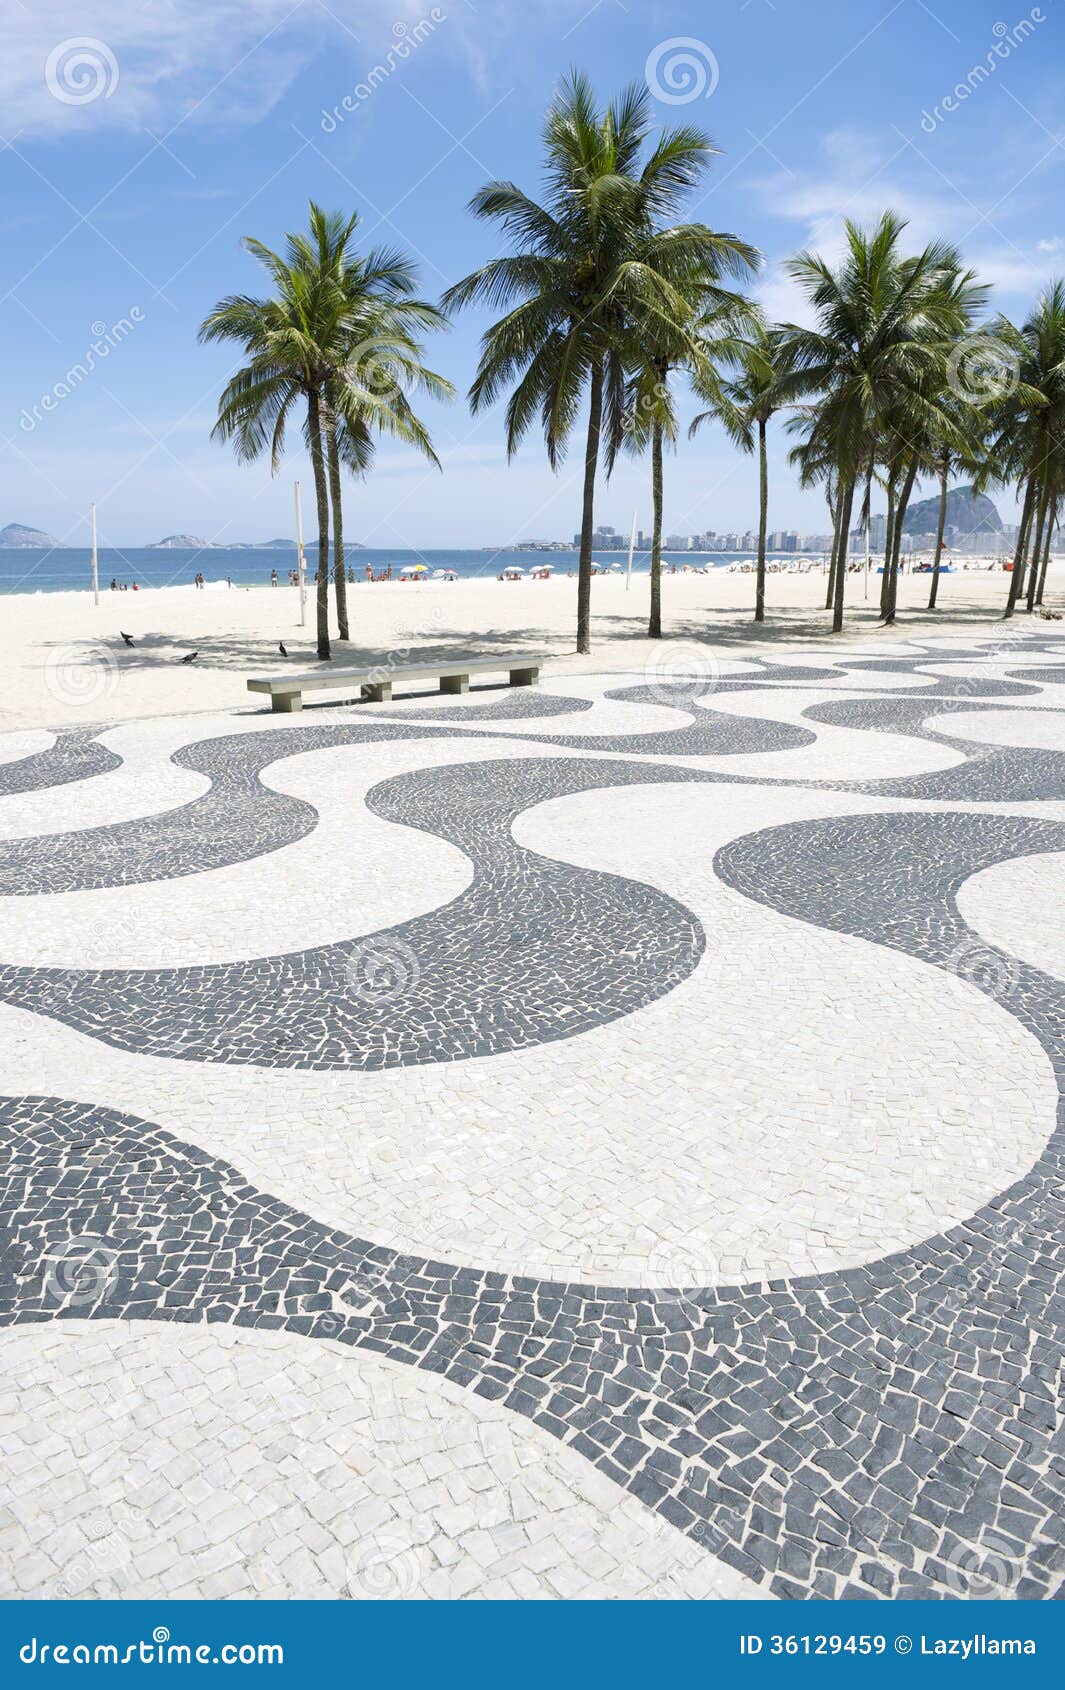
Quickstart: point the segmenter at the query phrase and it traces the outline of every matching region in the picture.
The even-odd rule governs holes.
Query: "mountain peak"
[[[999,534],[1003,532],[1003,525],[996,507],[987,496],[975,492],[971,485],[963,485],[947,490],[946,529],[964,537],[981,534]],[[911,503],[907,509],[903,523],[904,533],[934,533],[937,529],[940,497],[937,493],[928,498]]]
[[[16,523],[12,523],[0,530],[0,548],[50,549],[57,546],[59,542],[43,531]]]

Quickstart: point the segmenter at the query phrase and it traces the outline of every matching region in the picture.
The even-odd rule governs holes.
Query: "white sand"
[[[185,586],[120,594],[103,591],[98,609],[86,592],[4,596],[1,607],[6,633],[0,670],[0,724],[4,729],[97,723],[189,711],[263,707],[244,687],[248,676],[282,673],[286,665],[276,649],[283,638],[293,667],[314,666],[314,600],[308,594],[306,629],[299,628],[297,592],[284,584],[276,589]],[[333,649],[341,661],[396,664],[448,655],[542,652],[549,657],[548,673],[659,669],[663,664],[766,653],[786,658],[788,648],[828,638],[824,575],[770,574],[767,584],[767,622],[761,630],[752,623],[754,577],[717,570],[708,575],[667,575],[662,583],[666,642],[647,641],[648,579],[635,574],[628,592],[622,577],[593,579],[593,653],[587,658],[575,654],[576,578],[504,584],[493,578],[442,583],[360,583],[348,588],[353,643]],[[900,582],[900,614],[894,631],[877,626],[878,577],[871,575],[866,601],[861,574],[849,577],[845,637],[868,639],[871,650],[911,634],[985,635],[999,631],[1009,577],[1000,571],[955,573],[941,578],[938,612],[927,614],[928,576],[904,576]],[[1052,562],[1047,593],[1048,608],[1065,609],[1065,559]],[[179,656],[193,649],[200,653],[194,665],[181,665]],[[1044,629],[1048,624],[1020,616],[1015,625]],[[135,637],[134,649],[123,646],[120,628]]]

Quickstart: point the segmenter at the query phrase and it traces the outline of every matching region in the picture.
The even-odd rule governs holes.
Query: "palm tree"
[[[283,454],[286,427],[295,405],[306,405],[305,435],[310,453],[315,487],[318,533],[317,610],[317,653],[322,661],[330,658],[328,603],[329,501],[322,424],[322,401],[329,370],[329,350],[344,312],[343,296],[332,275],[307,268],[290,235],[286,258],[248,236],[243,243],[265,268],[276,290],[272,298],[232,294],[219,302],[200,327],[201,342],[234,341],[241,346],[248,360],[230,379],[219,398],[218,417],[211,436],[233,442],[240,461],[251,461],[269,448],[272,471],[276,473]]]
[[[305,434],[314,473],[319,532],[317,583],[318,656],[330,657],[328,617],[329,513],[332,509],[334,579],[339,640],[349,639],[343,530],[341,465],[362,476],[371,467],[377,434],[388,434],[414,445],[439,467],[427,431],[413,411],[403,388],[417,386],[439,398],[452,395],[452,384],[423,365],[418,330],[442,327],[446,321],[436,307],[414,297],[415,271],[412,261],[397,251],[377,248],[361,258],[352,249],[358,217],[326,212],[312,201],[309,210],[309,234],[288,234],[283,257],[249,237],[243,244],[261,261],[274,282],[277,297],[265,301],[241,296],[221,301],[200,329],[201,340],[236,340],[252,361],[232,379],[221,396],[215,435],[235,441],[240,458],[256,458],[269,444],[273,471],[279,467],[289,413],[295,400],[306,400]]]
[[[345,224],[337,214],[327,218],[313,205],[311,224],[316,246],[307,255],[310,264],[334,275],[346,301],[324,390],[323,419],[333,520],[333,560],[339,639],[348,640],[341,466],[361,477],[367,473],[374,457],[375,436],[387,435],[416,447],[434,467],[441,468],[427,430],[413,410],[406,393],[414,387],[436,398],[450,398],[455,391],[451,382],[424,364],[420,333],[446,327],[446,319],[435,305],[415,297],[416,269],[411,258],[397,250],[380,247],[360,257],[349,249],[358,219],[354,216]]]
[[[415,297],[416,269],[412,259],[395,249],[377,248],[360,257],[352,248],[359,217],[326,212],[310,202],[310,236],[288,236],[288,259],[325,287],[332,281],[340,291],[340,309],[330,338],[323,348],[326,370],[320,405],[332,516],[333,568],[339,640],[349,640],[343,531],[342,465],[361,478],[373,463],[376,435],[386,434],[417,447],[436,468],[440,467],[427,430],[412,409],[405,390],[416,387],[440,399],[454,395],[451,382],[425,366],[419,333],[446,326],[446,319],[436,306]]]
[[[994,480],[1015,479],[1025,484],[1024,506],[1005,615],[1010,617],[1023,589],[1027,587],[1026,606],[1030,613],[1039,599],[1044,559],[1056,509],[1065,487],[1065,280],[1056,280],[1047,287],[1019,330],[1001,318],[995,328],[1016,359],[1017,382],[998,415],[989,449],[987,474]]]
[[[707,229],[703,232],[701,254],[697,233],[684,231],[695,262],[690,277],[672,276],[672,284],[688,306],[688,315],[666,331],[661,325],[649,324],[634,349],[635,367],[629,383],[626,404],[627,446],[635,453],[650,445],[652,473],[652,532],[648,637],[661,638],[661,556],[663,516],[663,445],[676,445],[677,421],[670,379],[673,372],[686,371],[700,395],[724,405],[718,366],[734,362],[739,355],[741,331],[757,320],[757,312],[748,299],[718,285],[719,271],[750,272],[759,260],[756,251],[733,235],[718,235]],[[612,469],[613,457],[608,454],[607,469]]]
[[[584,460],[577,617],[577,651],[589,652],[595,481],[605,435],[608,462],[624,443],[626,383],[638,329],[670,331],[689,309],[670,278],[691,266],[686,244],[703,242],[701,233],[663,226],[700,177],[714,150],[701,132],[684,127],[665,132],[644,156],[653,117],[648,89],[632,85],[600,112],[587,77],[572,71],[548,109],[543,132],[546,190],[542,204],[511,182],[495,181],[480,189],[469,204],[474,216],[500,225],[515,250],[490,261],[445,292],[445,308],[481,302],[506,312],[483,336],[480,363],[468,397],[474,413],[492,404],[509,384],[516,382],[506,407],[507,452],[512,457],[537,416],[543,429],[549,464],[557,470],[585,398],[588,405]]]
[[[833,632],[841,631],[850,527],[856,481],[880,455],[886,432],[894,438],[890,467],[908,497],[916,471],[912,451],[899,455],[898,439],[945,424],[936,396],[949,344],[965,329],[967,304],[976,289],[951,246],[934,241],[913,257],[903,257],[898,247],[905,223],[886,212],[872,231],[866,233],[849,221],[845,225],[846,250],[842,264],[833,270],[819,255],[803,252],[788,263],[788,270],[804,289],[817,317],[816,330],[789,327],[789,355],[822,399],[804,425],[812,455],[829,458],[835,466],[838,488],[836,564],[833,597]],[[888,595],[897,567],[897,544],[901,536],[901,515],[893,511],[893,531],[885,565]]]
[[[790,356],[790,340],[783,330],[755,322],[735,351],[736,373],[722,383],[721,399],[695,418],[690,428],[693,434],[707,419],[721,420],[734,444],[747,454],[755,450],[756,441],[759,460],[759,533],[754,620],[759,623],[765,620],[765,582],[768,503],[767,426],[777,412],[800,395],[809,381],[794,369]]]

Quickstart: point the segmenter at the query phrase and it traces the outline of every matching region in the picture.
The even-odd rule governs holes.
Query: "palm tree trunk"
[[[835,507],[831,507],[833,519],[833,538],[827,584],[825,606],[826,610],[832,608],[835,596],[835,586],[840,550],[840,521],[842,513],[842,495],[837,497]]]
[[[332,509],[334,582],[338,625],[338,640],[345,641],[349,640],[349,633],[346,597],[346,575],[343,536],[342,486],[335,413],[331,404],[326,403],[323,407],[323,421],[327,454],[329,490]]]
[[[841,539],[834,588],[832,633],[842,632],[843,623],[844,595],[846,579],[851,515],[854,493],[854,478],[847,480],[845,488],[840,496],[840,519]]]
[[[896,614],[899,565],[904,519],[916,477],[917,461],[915,455],[910,464],[896,509],[889,581],[887,612],[884,620],[889,625],[894,623]]]
[[[944,453],[940,466],[940,500],[938,513],[936,541],[931,585],[928,606],[929,611],[936,609],[947,504],[949,459],[949,455]]]
[[[583,654],[590,653],[590,632],[592,541],[594,518],[594,489],[599,453],[603,400],[603,372],[601,358],[595,358],[591,373],[589,416],[585,457],[581,535],[578,572],[577,611],[577,652]]]
[[[1030,534],[1032,511],[1035,494],[1035,478],[1031,476],[1027,485],[1023,507],[1006,608],[1004,614],[1004,620],[1012,616],[1019,595],[1024,569],[1024,563]]]
[[[893,553],[895,524],[895,501],[896,479],[893,472],[889,477],[887,489],[887,512],[884,555],[880,594],[880,614],[882,619],[886,617],[889,599],[890,562]]]
[[[1048,489],[1039,500],[1038,518],[1028,571],[1026,610],[1028,614],[1033,614],[1043,549],[1044,530],[1049,516],[1050,493]]]
[[[1042,563],[1040,568],[1038,588],[1035,601],[1038,606],[1042,606],[1051,550],[1052,537],[1056,526],[1059,506],[1059,502],[1055,499],[1052,504],[1050,518],[1047,528],[1044,545]]]
[[[651,455],[652,459],[652,542],[650,572],[650,610],[648,634],[651,638],[662,638],[661,613],[661,552],[663,497],[663,431],[661,423],[656,421],[653,426]]]
[[[329,537],[329,505],[327,479],[323,450],[321,419],[320,394],[312,388],[308,395],[308,428],[316,496],[318,531],[318,564],[316,577],[317,593],[317,654],[320,660],[329,660],[331,656],[328,613]]]
[[[766,538],[768,495],[766,437],[766,421],[762,418],[758,419],[759,453],[759,482],[760,494],[759,533],[756,590],[755,621],[760,623],[765,621]]]

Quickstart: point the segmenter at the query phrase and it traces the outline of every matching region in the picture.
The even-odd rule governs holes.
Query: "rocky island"
[[[62,544],[45,532],[16,523],[12,523],[0,530],[0,549],[48,549],[57,547]]]

